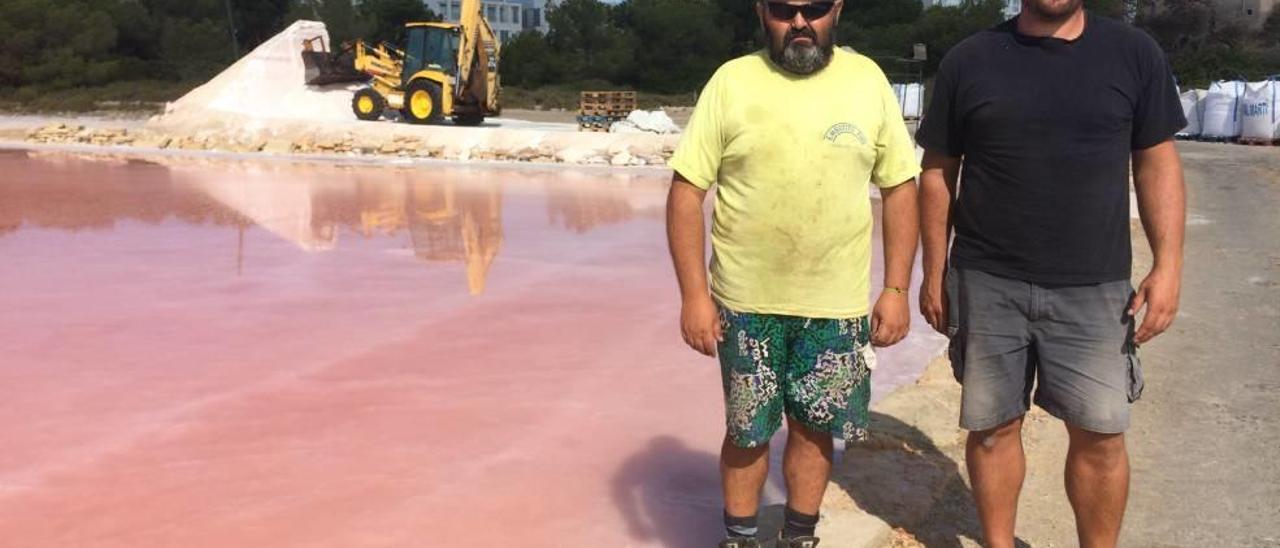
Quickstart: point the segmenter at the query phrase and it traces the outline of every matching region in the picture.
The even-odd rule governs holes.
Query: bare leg
[[[721,457],[721,471],[723,492],[726,510],[731,516],[744,517],[756,515],[759,508],[761,491],[768,475],[768,444],[753,448],[742,448],[737,446],[726,436],[722,444]]]
[[[1124,434],[1100,434],[1067,425],[1071,443],[1066,460],[1065,479],[1067,494],[1075,514],[1080,546],[1084,548],[1111,548],[1117,545],[1127,501],[1129,484],[1129,466]]]
[[[1021,437],[1023,418],[1019,417],[993,429],[979,432],[970,432],[966,446],[966,461],[979,516],[981,520],[987,548],[1013,548],[1017,503],[1025,473],[1025,460]]]
[[[818,514],[832,468],[833,441],[830,433],[813,431],[788,417],[788,440],[784,455],[784,474],[788,492],[788,506],[793,510],[800,513],[814,515]]]

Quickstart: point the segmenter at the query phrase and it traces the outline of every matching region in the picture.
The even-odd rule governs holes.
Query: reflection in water
[[[455,185],[450,183],[443,185],[410,185],[405,203],[411,239],[417,257],[430,261],[463,261],[466,266],[469,291],[474,296],[483,291],[487,273],[501,245],[503,238],[501,215],[502,194],[497,187],[489,187],[488,192],[474,192],[458,195]]]
[[[213,200],[237,212],[252,223],[308,252],[333,249],[337,238],[336,226],[330,223],[319,222],[313,213],[313,188],[305,181],[274,181],[248,177],[231,179],[219,178],[193,178],[187,181]]]
[[[397,169],[309,164],[288,164],[164,159],[162,163],[46,154],[0,154],[0,226],[0,236],[31,226],[67,230],[110,229],[123,219],[159,223],[172,218],[191,224],[235,227],[240,233],[236,263],[242,263],[245,227],[256,226],[308,253],[334,250],[342,231],[368,238],[407,236],[415,257],[425,261],[463,263],[469,290],[474,296],[484,291],[487,275],[504,242],[502,214],[505,187],[526,185],[546,187],[548,223],[578,233],[640,217],[661,217],[663,192],[638,192],[631,176],[600,176],[561,171],[473,171],[463,168]]]
[[[629,178],[619,177],[615,180],[598,176],[589,176],[579,173],[570,173],[548,184],[546,193],[548,197],[547,208],[549,223],[579,233],[586,233],[598,227],[629,221],[638,217],[661,218],[665,210],[665,192],[636,192]]]

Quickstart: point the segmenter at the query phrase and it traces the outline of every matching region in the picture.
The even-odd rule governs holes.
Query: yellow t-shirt
[[[718,69],[702,92],[687,128],[669,166],[704,191],[718,182],[712,230],[711,290],[715,299],[733,311],[819,318],[850,318],[868,314],[873,226],[868,183],[888,188],[910,180],[921,172],[914,148],[889,82],[876,64],[864,56],[836,49],[829,66],[810,76],[796,76],[774,66],[764,51],[732,60]]]

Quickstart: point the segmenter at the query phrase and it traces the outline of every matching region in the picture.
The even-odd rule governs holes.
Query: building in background
[[[1274,9],[1278,0],[1215,0],[1215,6],[1218,17],[1239,21],[1252,30],[1261,28]]]
[[[554,0],[482,0],[482,7],[485,17],[501,41],[506,42],[523,31],[534,30],[545,33],[550,29],[546,19],[546,10],[549,5],[554,4]],[[429,9],[441,16],[443,20],[455,22],[459,20],[461,0],[423,0]]]

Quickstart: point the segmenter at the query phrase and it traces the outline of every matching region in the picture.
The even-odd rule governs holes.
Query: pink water
[[[25,547],[256,546],[283,547],[706,546],[718,536],[720,507],[715,455],[722,429],[717,365],[685,348],[677,333],[678,302],[661,224],[666,175],[427,167],[395,168],[189,160],[93,160],[0,151],[0,526],[0,545]],[[876,394],[915,377],[938,344],[935,337],[917,336],[881,355]]]

